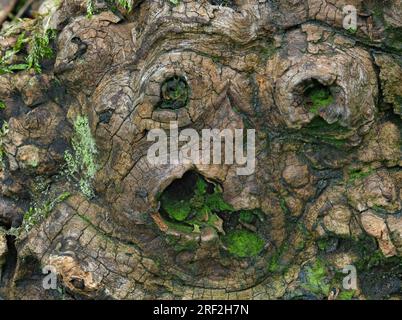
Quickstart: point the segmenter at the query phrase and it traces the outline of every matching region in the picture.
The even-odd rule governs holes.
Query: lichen
[[[8,234],[14,236],[18,238],[22,236],[24,233],[28,233],[31,229],[39,223],[46,219],[56,206],[61,203],[65,201],[70,196],[70,192],[64,192],[59,195],[53,198],[47,199],[41,202],[35,203],[24,213],[22,225],[17,228],[12,228],[6,232]]]
[[[97,150],[95,141],[92,135],[87,117],[78,116],[74,123],[74,134],[72,140],[73,153],[66,151],[64,155],[66,166],[66,172],[67,176],[74,179],[78,184],[83,194],[89,198],[94,197],[94,192],[92,186],[92,182],[98,169],[96,161]]]

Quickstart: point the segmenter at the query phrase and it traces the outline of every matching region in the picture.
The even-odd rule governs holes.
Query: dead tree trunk
[[[384,298],[401,293],[402,217],[402,151],[401,147],[402,113],[402,6],[399,0],[377,1],[286,0],[182,1],[176,4],[169,0],[127,1],[124,7],[112,5],[113,1],[73,0],[54,5],[54,1],[45,1],[39,9],[43,16],[5,28],[0,39],[2,57],[13,56],[0,63],[0,154],[3,166],[0,170],[0,259],[1,276],[0,296],[13,299],[26,298],[62,299],[79,297],[124,299],[201,298],[225,299],[328,298]],[[151,144],[146,135],[153,129],[169,129],[171,120],[177,122],[179,129],[195,129],[200,135],[203,129],[256,129],[255,173],[238,176],[239,164],[151,164],[146,157]],[[357,268],[358,288],[343,288],[338,275],[346,265]],[[355,6],[357,26],[353,27],[353,11],[343,11],[346,4]]]

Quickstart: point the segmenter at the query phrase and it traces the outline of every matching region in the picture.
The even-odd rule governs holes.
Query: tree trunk
[[[111,298],[116,299],[299,299],[384,298],[401,296],[402,280],[402,143],[402,6],[400,1],[256,0],[212,1],[131,1],[132,7],[110,6],[111,1],[94,1],[93,14],[87,14],[88,1],[44,1],[39,10],[44,16],[17,24],[12,32],[3,31],[0,39],[2,55],[18,45],[18,35],[25,31],[28,40],[7,66],[28,63],[35,52],[34,36],[49,40],[55,55],[51,59],[44,53],[37,68],[32,64],[0,75],[0,119],[6,124],[0,132],[0,153],[3,164],[0,174],[0,275],[0,296],[11,299]],[[239,176],[240,164],[152,163],[147,156],[152,144],[147,133],[159,128],[172,137],[171,122],[176,122],[180,130],[193,128],[201,135],[203,129],[255,129],[255,170]],[[357,287],[344,287],[342,269],[356,271]],[[356,8],[357,26],[350,25],[354,11],[343,11],[347,4]],[[58,30],[54,41],[48,34],[50,29]]]

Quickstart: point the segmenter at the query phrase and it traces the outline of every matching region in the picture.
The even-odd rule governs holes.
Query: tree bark
[[[51,0],[42,3],[43,25],[57,30],[53,59],[42,61],[42,74],[29,70],[0,75],[0,99],[5,105],[0,118],[8,124],[8,132],[0,136],[0,153],[4,150],[4,164],[0,172],[0,224],[4,229],[0,237],[1,296],[12,299],[110,298],[117,299],[319,299],[400,297],[402,278],[400,264],[402,252],[402,151],[401,147],[402,113],[402,9],[400,1],[333,1],[319,0],[297,1],[180,1],[177,6],[166,0],[134,1],[132,11],[109,8],[105,2],[97,0],[94,15],[87,17],[86,1],[62,1],[56,8]],[[148,162],[147,153],[152,143],[147,140],[148,131],[159,128],[169,129],[170,121],[177,121],[179,129],[256,129],[256,166],[254,174],[243,176],[237,174],[240,165],[209,165],[193,163],[159,165]],[[207,186],[201,200],[221,196],[220,202],[200,218],[200,211],[193,210],[197,185],[195,181],[203,181]],[[175,220],[161,199],[181,198],[182,208],[189,206],[193,211],[183,221]],[[344,288],[336,275],[349,265],[357,268],[358,288]],[[357,28],[344,29],[344,9],[348,3],[357,9]],[[58,290],[46,289],[44,267],[56,273]],[[16,34],[0,38],[3,53],[15,43]],[[79,126],[77,119],[87,119],[91,134],[85,134],[85,121]],[[97,152],[91,152],[91,135],[96,146]],[[76,167],[68,160],[68,155],[75,157]],[[90,174],[92,163],[96,169],[96,176]],[[67,191],[71,194],[68,198],[60,197]]]

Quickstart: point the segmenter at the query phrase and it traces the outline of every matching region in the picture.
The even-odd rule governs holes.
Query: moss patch
[[[133,6],[134,2],[133,0],[107,0],[106,2],[111,9],[113,10],[117,10],[118,6],[119,7],[125,10],[129,13],[133,10]],[[86,1],[87,9],[87,16],[88,18],[92,17],[95,13],[97,13],[95,9],[95,0],[88,0]],[[169,2],[174,2],[173,0]],[[176,0],[177,2],[180,0]]]
[[[186,219],[189,215],[191,211],[191,207],[188,201],[184,200],[178,200],[172,199],[166,196],[165,196],[161,198],[162,206],[162,207],[168,214],[173,220],[180,221],[180,222],[186,220]]]
[[[248,211],[245,210],[241,211],[239,215],[239,219],[241,222],[248,223],[248,224],[252,223],[254,219],[254,215],[252,211]]]
[[[265,244],[264,240],[257,234],[249,231],[243,230],[236,230],[229,233],[225,236],[224,241],[230,253],[238,257],[244,258],[247,257],[254,257],[258,255],[263,249]]]
[[[369,168],[368,170],[358,169],[351,169],[349,172],[349,177],[348,182],[350,183],[354,183],[355,181],[363,179],[367,177],[373,173],[373,169]]]
[[[355,291],[353,290],[345,290],[340,292],[337,298],[337,300],[352,300],[355,294]]]
[[[309,112],[316,114],[321,110],[319,109],[325,108],[331,105],[334,101],[335,100],[328,88],[313,88],[308,94],[307,105],[310,107]]]
[[[307,267],[306,283],[304,284],[304,288],[313,293],[317,294],[321,294],[325,296],[328,296],[330,290],[330,286],[328,282],[327,275],[327,268],[323,261],[319,260],[316,260],[313,265]]]
[[[334,103],[334,98],[331,93],[330,89],[327,87],[322,85],[315,80],[311,85],[308,86],[304,93],[306,104],[309,109],[309,112],[316,114],[322,109],[327,107]]]

